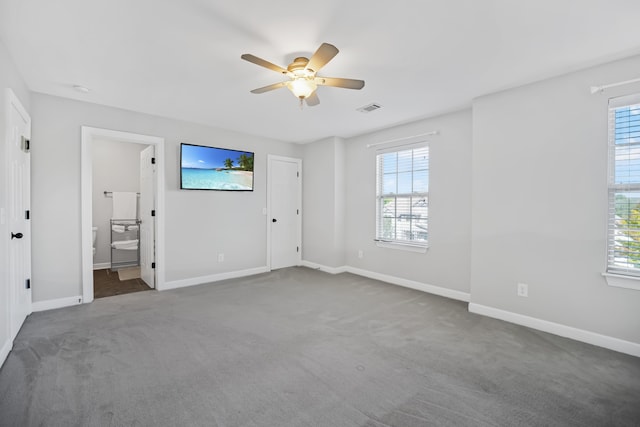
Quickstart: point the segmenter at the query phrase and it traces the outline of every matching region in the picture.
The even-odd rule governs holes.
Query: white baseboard
[[[242,277],[264,273],[269,271],[267,267],[266,266],[249,269],[229,272],[228,272],[198,277],[165,282],[161,289],[158,288],[159,291],[181,288],[191,286],[223,280]]]
[[[347,272],[361,276],[383,281],[388,283],[413,289],[449,298],[466,302],[470,302],[470,294],[468,293],[432,285],[375,272],[370,271],[349,266],[334,267],[330,267],[307,261],[302,261],[301,265],[307,267],[333,274],[337,274]]]
[[[13,344],[12,340],[8,339],[3,345],[1,349],[0,350],[0,369],[8,356],[12,348]]]
[[[350,273],[374,279],[401,286],[452,299],[468,302],[470,301],[470,294],[464,292],[410,280],[384,274],[347,266],[346,271]]]
[[[69,297],[57,299],[49,300],[34,302],[32,304],[32,311],[35,312],[44,311],[48,310],[62,308],[82,304],[83,296],[75,296],[73,297]]]
[[[326,266],[309,261],[304,260],[301,262],[301,266],[309,268],[318,270],[332,274],[338,274],[343,273],[347,271],[347,266],[336,267],[332,267]]]
[[[111,263],[110,262],[106,262],[104,263],[94,263],[93,266],[93,270],[98,270],[107,269],[111,267]]]
[[[583,342],[627,354],[638,357],[640,357],[640,344],[572,327],[536,318],[491,307],[473,303],[470,303],[468,308],[470,312],[502,320],[534,329]]]

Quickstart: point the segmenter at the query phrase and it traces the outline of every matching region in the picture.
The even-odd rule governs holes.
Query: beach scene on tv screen
[[[189,145],[183,144],[182,148],[181,169],[181,180],[183,189],[235,190],[253,190],[253,169],[254,157],[253,153],[219,148]]]

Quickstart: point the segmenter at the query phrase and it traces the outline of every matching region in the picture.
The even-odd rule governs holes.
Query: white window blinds
[[[378,151],[377,157],[376,230],[376,240],[386,242],[408,244],[417,246],[426,247],[428,239],[428,199],[429,177],[429,147],[423,143],[407,147],[399,148]]]
[[[609,194],[608,235],[608,264],[607,271],[611,273],[636,276],[640,276],[640,96],[613,99],[609,103],[609,166],[608,189]]]

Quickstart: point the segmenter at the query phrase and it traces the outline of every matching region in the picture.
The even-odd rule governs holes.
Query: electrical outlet
[[[358,258],[362,259],[364,256],[363,252],[362,250],[358,250]]]
[[[224,253],[219,253],[218,256],[218,262],[224,262]]]
[[[520,297],[528,297],[528,284],[522,283],[518,283],[517,286],[517,295]]]

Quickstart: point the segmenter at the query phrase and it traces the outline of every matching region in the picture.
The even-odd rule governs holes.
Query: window
[[[396,148],[379,151],[377,155],[376,236],[376,241],[409,245],[426,248],[428,240],[428,197],[429,175],[429,148],[424,143],[400,149]]]
[[[625,97],[612,99],[609,104],[609,167],[608,190],[609,194],[608,237],[608,256],[607,273],[631,276],[640,276],[640,95],[630,97]]]

